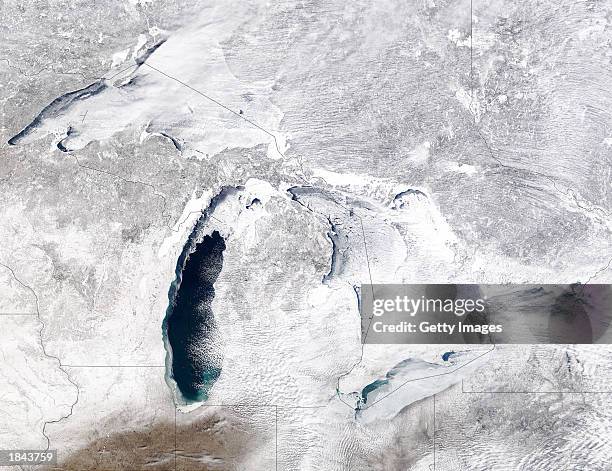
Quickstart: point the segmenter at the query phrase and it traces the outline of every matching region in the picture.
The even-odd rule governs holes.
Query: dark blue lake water
[[[442,356],[443,361],[448,361],[451,357],[452,355],[456,353],[457,352],[451,351],[446,351]]]
[[[179,259],[176,271],[177,277],[170,290],[169,295],[170,304],[167,313],[164,327],[172,357],[171,368],[171,375],[184,398],[189,401],[199,401],[206,400],[211,387],[221,374],[222,356],[217,334],[215,318],[211,306],[215,293],[213,285],[222,270],[225,242],[223,237],[216,231],[196,243],[191,237]]]

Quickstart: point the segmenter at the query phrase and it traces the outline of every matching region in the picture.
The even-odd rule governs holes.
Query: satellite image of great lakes
[[[612,410],[609,405],[612,370],[609,312],[595,309],[610,305],[612,272],[612,0],[578,0],[325,0],[99,0],[0,1],[0,312],[0,460],[3,450],[58,450],[57,465],[30,467],[58,471],[389,471],[610,471]],[[495,322],[516,327],[522,345],[484,343],[367,343],[360,327],[367,285],[432,285],[560,285],[562,290],[504,293],[494,298]]]

